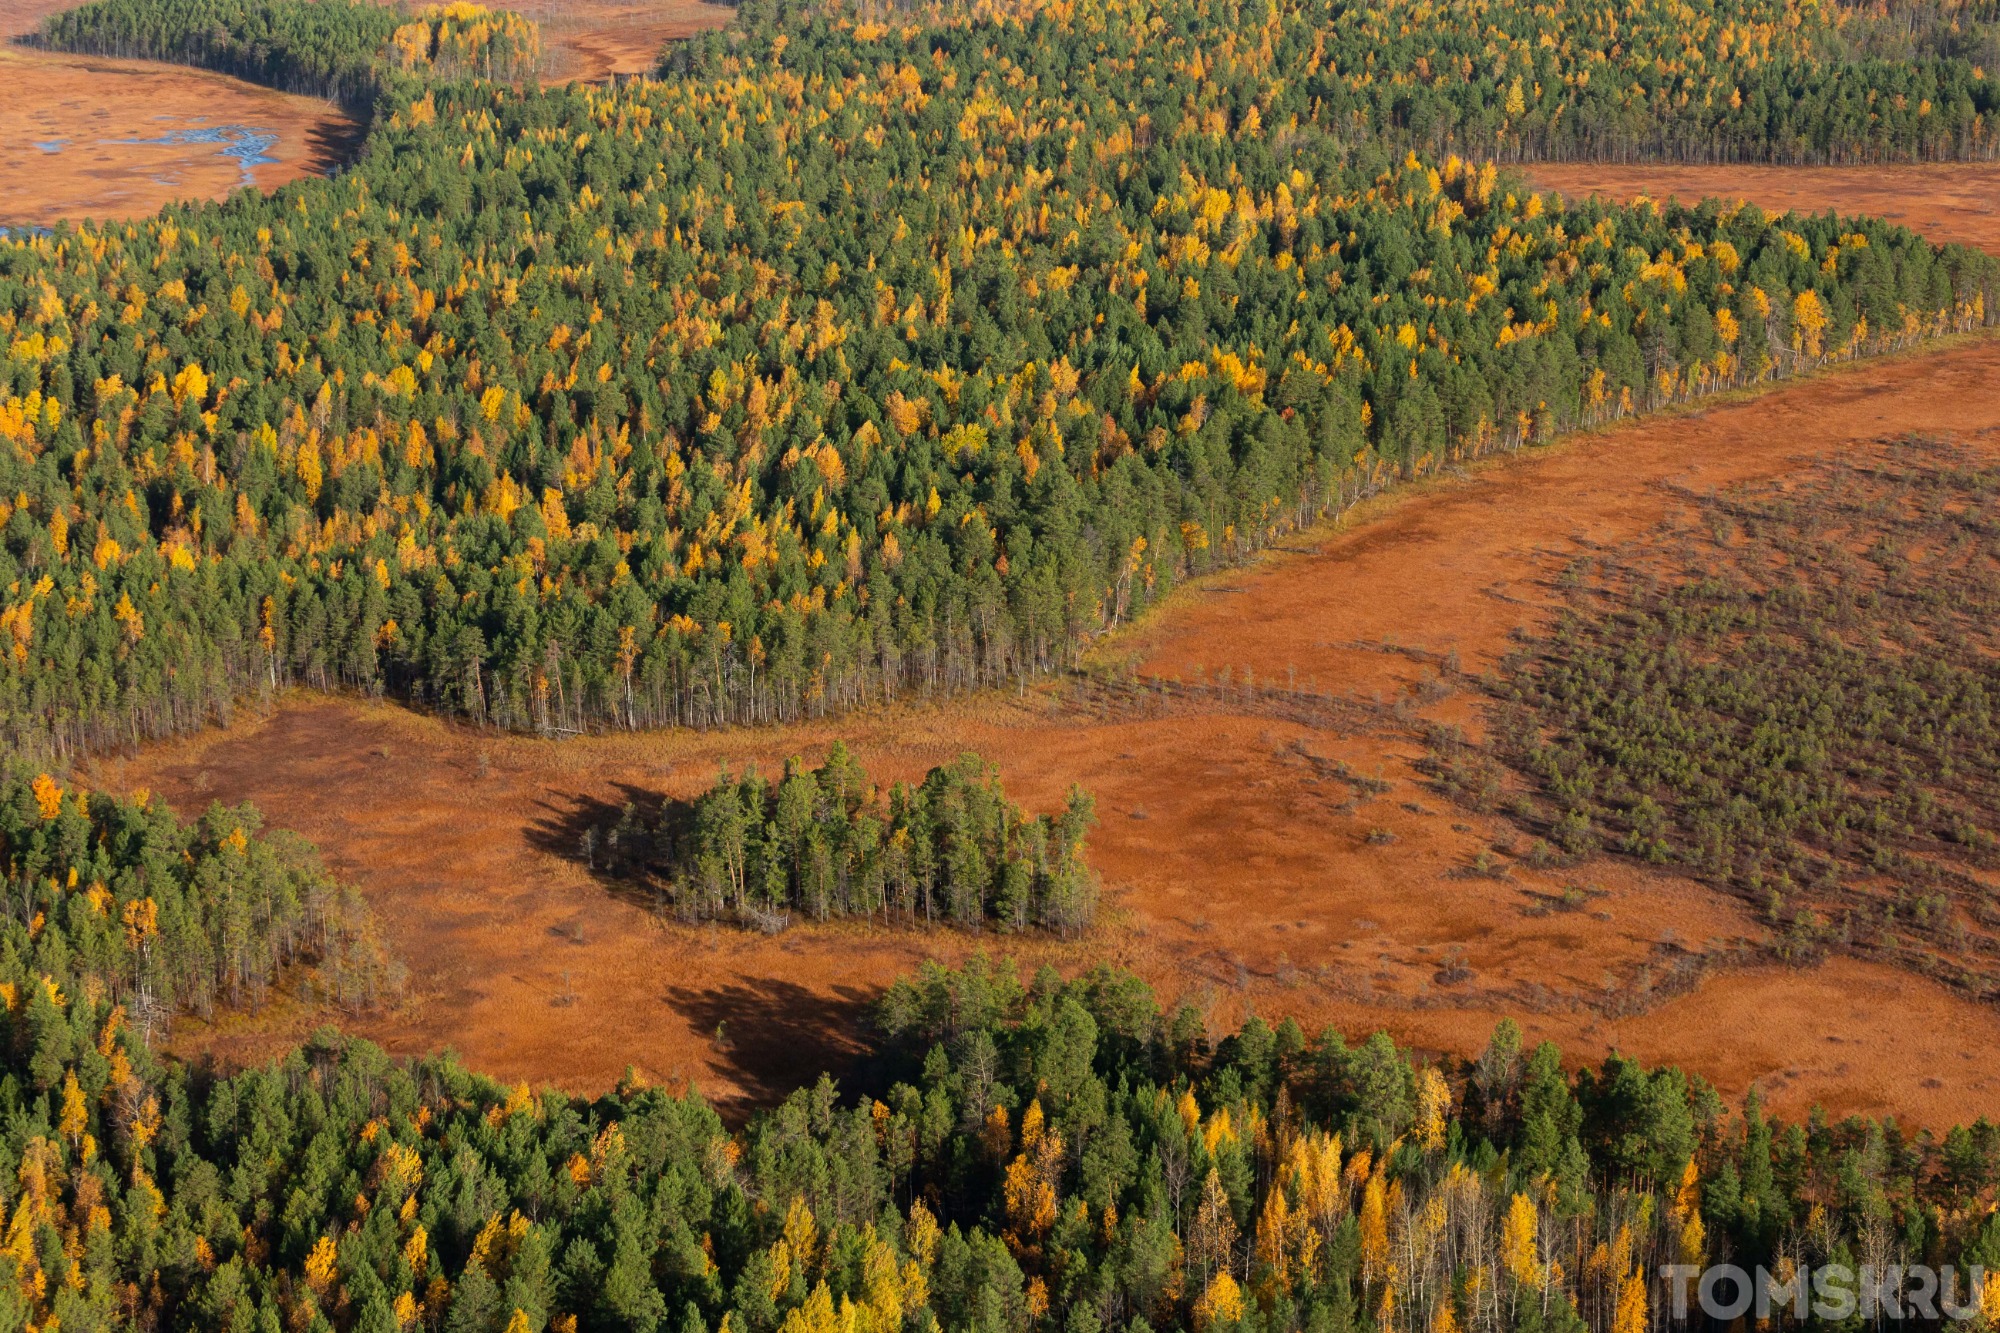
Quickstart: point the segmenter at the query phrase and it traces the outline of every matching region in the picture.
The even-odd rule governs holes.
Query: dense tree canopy
[[[354,684],[521,727],[772,719],[1049,667],[1174,583],[1375,486],[1459,455],[1994,319],[1995,264],[1878,223],[1720,207],[1567,207],[1454,156],[1680,149],[1782,159],[1990,152],[1991,84],[1945,14],[1891,58],[1895,23],[1809,4],[1409,4],[1079,0],[897,16],[759,5],[740,28],[675,51],[657,83],[523,90],[437,78],[531,50],[517,21],[456,6],[406,19],[333,3],[103,0],[51,33],[342,92],[381,78],[390,104],[352,171],[259,197],[0,243],[0,745],[56,750],[194,726],[258,683]],[[1911,1135],[1892,1123],[1776,1125],[1682,1074],[1614,1058],[1574,1076],[1508,1023],[1463,1067],[1253,1019],[1213,1048],[1200,1012],[1165,1013],[1134,978],[930,969],[890,991],[860,1087],[820,1079],[734,1133],[699,1099],[631,1083],[596,1100],[496,1085],[444,1059],[404,1063],[334,1035],[231,1078],[156,1059],[149,1037],[173,1011],[254,1000],[294,960],[354,999],[381,984],[363,919],[305,849],[220,808],[193,824],[31,774],[1,782],[0,1329],[338,1330],[1106,1333],[1192,1326],[1206,1333],[1640,1333],[1660,1304],[1660,1262],[2000,1264],[1994,1128]],[[967,924],[1076,926],[1090,887],[1076,855],[1089,803],[1025,822],[976,762],[879,799],[840,753],[816,770],[720,782],[682,827],[650,830],[698,907],[939,913]]]
[[[162,1031],[177,1012],[212,1013],[217,1006],[254,1007],[288,964],[311,962],[327,998],[365,1003],[390,979],[361,900],[329,875],[308,843],[287,832],[259,835],[261,819],[254,807],[213,807],[201,820],[185,824],[146,794],[127,801],[62,783],[48,774],[0,773],[0,997],[15,1015],[35,1014],[46,997],[80,990],[129,1007],[149,1030]]]
[[[1979,62],[1995,52],[1993,15],[1974,6],[1895,4],[1878,13],[1828,0],[1727,0],[1689,4],[1678,0],[1422,0],[1279,7],[1276,40],[1297,52],[1306,92],[1356,137],[1383,138],[1440,154],[1454,149],[1510,159],[1669,158],[1676,161],[1841,162],[1992,156],[2000,86]]]
[[[1061,815],[1029,816],[1005,797],[997,769],[971,753],[931,770],[919,784],[896,784],[885,796],[838,741],[817,770],[794,757],[778,782],[768,782],[752,770],[737,778],[724,771],[713,788],[691,803],[668,805],[655,825],[633,805],[601,836],[594,825],[583,832],[585,859],[656,883],[676,915],[694,920],[728,916],[778,929],[795,913],[819,921],[838,915],[905,923],[949,923],[975,932],[989,925],[1006,932],[1040,928],[1067,935],[1088,925],[1095,911],[1096,882],[1082,860],[1082,842],[1094,818],[1093,801],[1075,786]]]
[[[1632,1333],[1668,1304],[1658,1265],[1725,1255],[1740,1263],[1955,1264],[1958,1305],[2000,1292],[1967,1290],[1967,1264],[2000,1265],[2000,1226],[1992,1212],[2000,1136],[1986,1122],[1939,1138],[1873,1122],[1773,1124],[1752,1100],[1734,1116],[1702,1082],[1616,1057],[1570,1078],[1549,1044],[1531,1049],[1504,1023],[1481,1059],[1462,1066],[1414,1063],[1381,1035],[1359,1047],[1252,1020],[1212,1049],[1197,1013],[1164,1014],[1141,983],[1108,970],[1027,985],[978,959],[960,973],[931,968],[894,989],[881,1009],[881,1079],[847,1096],[823,1078],[733,1134],[704,1102],[633,1082],[597,1100],[498,1085],[443,1059],[404,1063],[328,1033],[274,1064],[222,1079],[152,1062],[117,1012],[85,992],[53,993],[5,1021],[38,1062],[0,1078],[8,1236],[0,1258],[0,1324],[10,1327],[365,1331],[740,1330],[744,1333],[1202,1329],[1365,1333],[1452,1328],[1481,1333]]]
[[[365,115],[401,76],[510,78],[533,73],[540,57],[536,27],[514,13],[490,11],[467,0],[423,7],[411,13],[365,0],[94,0],[46,19],[39,39],[55,49],[169,61],[212,69],[286,91],[328,97]]]
[[[1990,319],[1994,262],[1876,222],[1768,215],[1753,208],[1559,206],[1454,158],[1435,163],[1355,145],[1347,94],[1313,47],[1316,9],[1186,0],[1139,24],[1117,6],[1065,6],[886,28],[815,8],[747,11],[742,27],[680,48],[665,79],[610,88],[435,85],[382,122],[349,172],[129,225],[0,242],[0,587],[14,641],[0,666],[0,732],[18,745],[59,747],[187,727],[260,682],[391,688],[435,706],[533,728],[779,718],[1049,667],[1177,580],[1384,482],[1452,456]]]

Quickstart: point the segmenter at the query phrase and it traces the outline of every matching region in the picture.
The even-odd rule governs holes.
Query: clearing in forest
[[[1889,963],[1840,957],[1806,970],[1767,961],[1771,931],[1757,908],[1666,868],[1607,858],[1580,868],[1531,864],[1532,839],[1503,816],[1459,810],[1424,772],[1423,726],[1455,722],[1477,737],[1484,705],[1451,674],[1497,666],[1522,633],[1540,633],[1563,602],[1562,575],[1577,555],[1642,538],[1713,490],[1769,481],[1910,433],[1953,437],[1988,459],[2000,451],[2000,343],[1978,338],[1932,354],[1869,362],[1743,401],[1621,427],[1421,484],[1250,568],[1210,577],[1099,649],[1093,676],[1041,689],[885,708],[819,725],[737,731],[594,736],[559,742],[476,730],[380,704],[298,695],[230,729],[96,765],[101,784],[153,788],[187,811],[214,799],[258,801],[271,824],[304,832],[361,888],[412,976],[409,1003],[358,1028],[402,1051],[451,1045],[494,1074],[602,1088],[634,1064],[656,1077],[693,1080],[722,1101],[757,1101],[854,1047],[862,1006],[915,961],[986,947],[1064,965],[1104,957],[1209,1010],[1219,1031],[1249,1007],[1463,1054],[1478,1050],[1504,1013],[1586,1060],[1612,1049],[1701,1071],[1731,1096],[1756,1082],[1779,1110],[1890,1111],[1927,1124],[1969,1119],[1991,1105],[1995,1089],[1977,1054],[2000,1037],[1993,1009]],[[1082,945],[1035,936],[871,932],[859,925],[798,926],[776,937],[672,922],[645,893],[585,865],[581,837],[637,806],[696,795],[724,763],[776,772],[789,754],[817,760],[841,737],[882,781],[912,778],[970,748],[1001,765],[1011,796],[1031,812],[1055,811],[1072,781],[1095,794],[1099,821],[1087,853],[1105,880],[1102,924]],[[185,1047],[247,1057],[297,1037],[322,1015],[286,1009],[183,1035]]]

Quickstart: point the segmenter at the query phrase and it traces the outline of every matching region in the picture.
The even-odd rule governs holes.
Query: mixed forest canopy
[[[1498,0],[1427,0],[1371,4],[1354,2],[1191,6],[1172,24],[1204,46],[1203,70],[1237,56],[1229,43],[1201,40],[1240,23],[1288,55],[1318,120],[1361,141],[1407,146],[1440,157],[1452,151],[1508,160],[1632,160],[1814,163],[1993,157],[1996,149],[1992,119],[2000,93],[1986,66],[2000,74],[2000,21],[1990,5],[1899,3],[1875,6],[1792,0],[1689,4],[1676,0]]]
[[[1760,909],[1789,957],[1810,962],[1836,949],[1892,961],[1990,999],[2000,996],[2000,905],[1989,882],[2000,861],[1999,539],[1991,520],[2000,470],[1947,445],[1915,438],[1840,460],[1787,487],[1726,492],[1697,500],[1697,520],[1635,550],[1582,558],[1564,578],[1572,605],[1557,625],[1505,663],[1493,683],[1492,758],[1447,736],[1439,753],[1448,787],[1498,797],[1502,784],[1477,772],[1497,758],[1524,778],[1509,811],[1563,853],[1580,856],[1600,848],[1688,869]]]
[[[8,1234],[0,1259],[0,1323],[9,1328],[505,1333],[728,1329],[751,1333],[1195,1329],[1380,1333],[1447,1328],[1479,1333],[1638,1333],[1670,1310],[1662,1263],[1953,1265],[1957,1278],[1909,1328],[2000,1297],[2000,1219],[1993,1210],[2000,1135],[1986,1122],[1938,1137],[1879,1121],[1773,1123],[1752,1098],[1734,1114],[1701,1081],[1618,1058],[1567,1076],[1552,1045],[1528,1049],[1510,1022],[1466,1065],[1416,1064],[1381,1034],[1359,1047],[1254,1020],[1212,1047],[1194,1010],[1167,1015],[1138,980],[1102,968],[1068,983],[975,960],[959,973],[932,967],[894,988],[879,1012],[878,1076],[846,1093],[824,1078],[733,1133],[700,1098],[629,1082],[597,1100],[502,1086],[440,1058],[406,1063],[328,1033],[274,1063],[224,1079],[153,1060],[120,1011],[92,991],[38,986],[40,1020],[17,1005],[6,1021],[26,1058],[0,1080]]]
[[[1318,118],[1360,140],[1415,148],[1439,158],[1452,151],[1505,160],[1671,158],[1677,161],[1845,162],[1993,157],[1997,147],[1991,120],[2000,96],[2000,11],[1988,0],[1735,0],[1731,3],[1445,0],[1370,5],[1349,0],[1270,4],[1250,7],[1175,5],[1157,13],[1174,31],[1192,37],[1247,21],[1297,60]],[[287,90],[348,97],[376,90],[372,67],[511,80],[533,76],[539,49],[532,23],[461,0],[405,14],[365,0],[95,0],[45,21],[42,38],[59,48],[169,60],[219,69]],[[988,4],[967,8],[852,6],[854,18],[934,29],[975,21],[1035,21],[1041,6]],[[1150,22],[1155,13],[1110,6],[1110,23]],[[769,13],[745,17],[748,30],[769,27]],[[1061,28],[1073,30],[1076,14],[1052,11]]]
[[[1030,816],[1006,798],[997,768],[971,753],[929,771],[921,782],[879,791],[843,743],[836,742],[817,770],[793,757],[779,781],[769,782],[751,770],[736,778],[725,770],[711,789],[692,802],[668,805],[654,826],[631,804],[601,838],[595,825],[581,833],[584,856],[596,867],[600,852],[606,870],[655,882],[674,914],[692,921],[727,916],[771,929],[783,928],[793,913],[818,921],[840,916],[1017,932],[1037,927],[1067,936],[1088,926],[1095,912],[1096,881],[1083,860],[1083,841],[1096,816],[1089,794],[1073,786],[1062,814]]]
[[[52,49],[167,61],[211,69],[285,91],[334,99],[358,114],[372,114],[379,98],[410,90],[412,79],[472,77],[508,79],[533,75],[541,54],[536,26],[514,13],[490,10],[466,0],[421,7],[412,12],[367,0],[93,0],[45,19],[38,39]]]
[[[1992,319],[1995,262],[1873,221],[1770,216],[1754,208],[1557,206],[1464,161],[1382,152],[1367,139],[1375,41],[1327,52],[1356,22],[1319,7],[1178,0],[1141,24],[1115,5],[940,16],[894,29],[821,8],[746,10],[738,28],[677,47],[663,79],[608,88],[433,84],[383,120],[347,173],[120,227],[81,226],[0,244],[0,583],[13,642],[0,657],[0,736],[27,750],[68,749],[199,725],[245,689],[291,682],[385,690],[474,717],[540,729],[783,718],[1055,666],[1190,571],[1233,558],[1367,489],[1455,456]],[[1541,60],[1625,50],[1645,12],[1611,33],[1583,22]],[[1807,29],[1804,9],[1726,40],[1746,65]],[[1890,150],[1902,115],[1880,97],[1864,132]],[[1949,108],[1918,97],[1918,122]]]
[[[214,806],[199,820],[187,824],[145,793],[127,801],[63,783],[48,774],[0,773],[0,1003],[18,1022],[6,1070],[42,1069],[50,1057],[39,1045],[61,1054],[64,996],[88,995],[91,1007],[119,1007],[155,1036],[179,1013],[212,1015],[220,1005],[244,1010],[259,1005],[287,967],[306,964],[313,975],[296,988],[342,1004],[367,1004],[395,982],[359,897],[328,874],[309,843],[285,831],[262,834],[255,808]]]
[[[1879,223],[1727,207],[1565,206],[1498,175],[1491,158],[1703,151],[1775,161],[1991,155],[1990,5],[1865,11],[1806,4],[1061,3],[877,14],[755,4],[736,29],[676,48],[655,82],[546,89],[459,80],[528,73],[533,28],[462,4],[410,15],[333,0],[100,0],[48,28],[54,44],[178,59],[377,104],[375,131],[348,172],[131,223],[0,239],[0,746],[61,753],[201,725],[246,690],[293,682],[383,690],[504,725],[540,728],[772,720],[1055,667],[1178,581],[1385,483],[1478,451],[1994,321],[1995,262]],[[1985,1121],[1938,1137],[1883,1122],[1777,1124],[1684,1075],[1615,1058],[1573,1075],[1506,1023],[1477,1061],[1443,1064],[1253,1019],[1221,1042],[1127,975],[927,969],[887,994],[854,1088],[822,1078],[733,1132],[699,1097],[628,1083],[595,1100],[496,1084],[441,1058],[404,1063],[334,1034],[229,1078],[156,1055],[173,1014],[258,1002],[287,968],[351,1003],[392,983],[361,909],[303,845],[219,806],[197,822],[29,771],[0,778],[0,1330],[892,1333],[939,1328],[994,1333],[1642,1333],[1662,1312],[1661,1263],[1984,1265],[1993,1275],[1944,1294],[2000,1320],[2000,1135]],[[690,913],[933,914],[974,927],[1074,929],[1089,918],[1088,797],[1030,819],[971,758],[882,796],[840,749],[818,768],[722,780],[690,809],[621,824],[605,855],[662,875]],[[1647,742],[1598,788],[1594,702],[1623,669],[1583,620],[1567,627],[1581,676],[1551,666],[1521,700],[1576,735],[1512,734],[1574,807],[1526,819],[1771,884],[1794,914],[1869,856],[1929,857],[1948,833],[1983,867],[1980,711],[1944,736],[1917,715],[1985,688],[1958,657],[1921,670],[1885,652],[1830,657],[1815,698],[1883,700],[1855,774],[1894,786],[1897,764],[1965,763],[1947,802],[1910,792],[1908,826],[1777,853],[1793,788],[1739,766],[1726,848],[1711,790]],[[1705,661],[1673,635],[1741,654],[1743,692],[1822,626],[1741,569],[1615,630],[1661,638],[1673,670],[1630,690],[1691,737],[1712,735]],[[1986,478],[1954,497],[1890,476],[1868,499],[1973,559]],[[1946,606],[1913,603],[1905,655],[1977,638]],[[1847,563],[1892,586],[1910,551],[1893,541]],[[1815,817],[1845,819],[1845,790],[1822,783]]]
[[[1980,74],[2000,68],[2000,5],[1991,0],[1915,0],[1914,4],[1895,0],[1867,0],[1863,3],[1843,5],[1839,13],[1843,47],[1849,57],[1901,62],[1937,57],[1969,61]]]

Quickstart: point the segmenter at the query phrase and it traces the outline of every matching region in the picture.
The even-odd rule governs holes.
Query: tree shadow
[[[711,1101],[732,1126],[829,1074],[850,1094],[879,1090],[889,1065],[874,1038],[870,1011],[880,992],[866,987],[806,985],[786,978],[736,978],[713,985],[669,985],[662,998],[706,1044],[708,1059],[737,1089]],[[667,877],[676,845],[691,834],[694,804],[636,785],[616,782],[602,794],[551,794],[538,800],[539,814],[523,833],[531,846],[583,869],[612,896],[648,912],[671,916],[674,910]],[[747,927],[715,921],[714,928],[736,934]],[[788,944],[773,941],[764,946],[789,950]]]
[[[876,996],[871,992],[849,986],[818,990],[790,981],[766,977],[710,987],[680,986],[668,988],[665,1001],[697,1032],[707,1036],[714,1059],[742,1091],[713,1103],[726,1120],[738,1125],[754,1111],[775,1105],[794,1091],[812,1086],[824,1072],[840,1082],[847,1094],[874,1088],[883,1058],[874,1041],[868,1012]]]
[[[328,175],[345,168],[355,161],[367,136],[367,126],[344,109],[341,117],[314,122],[304,135],[308,160],[318,165]]]
[[[665,872],[675,846],[691,825],[692,805],[629,783],[614,783],[612,796],[579,794],[564,798],[553,797],[536,802],[544,814],[529,824],[524,835],[532,847],[584,869],[613,896],[648,911],[663,912],[670,908]]]

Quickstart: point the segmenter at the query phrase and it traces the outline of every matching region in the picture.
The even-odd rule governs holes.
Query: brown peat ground
[[[1768,209],[1876,216],[1914,229],[1935,242],[1957,242],[2000,253],[2000,162],[1846,167],[1700,166],[1570,163],[1537,165],[1524,169],[1535,185],[1573,198],[1595,194],[1622,201],[1642,195],[1662,201],[1675,197],[1689,202],[1708,197],[1748,200]]]
[[[38,51],[13,40],[36,29],[47,14],[69,7],[69,0],[0,0],[0,143],[0,225],[50,225],[59,220],[124,220],[149,216],[168,203],[222,198],[245,185],[268,191],[304,176],[324,174],[353,154],[364,129],[330,102],[279,93],[227,76],[166,64]],[[547,79],[596,81],[651,71],[665,42],[726,24],[734,10],[699,0],[527,0],[518,8],[542,25]]]
[[[631,1066],[742,1108],[852,1054],[868,1002],[900,971],[982,947],[1070,970],[1101,958],[1138,971],[1168,999],[1202,1006],[1219,1034],[1252,1009],[1459,1054],[1476,1051],[1505,1014],[1582,1060],[1616,1050],[1700,1072],[1733,1098],[1755,1083],[1781,1111],[1875,1112],[1935,1126],[1991,1112],[2000,1089],[1982,1054],[2000,1039],[2000,1012],[1921,977],[1849,959],[1802,971],[1757,961],[1763,926],[1742,904],[1683,878],[1605,857],[1568,870],[1534,870],[1506,822],[1456,809],[1416,770],[1423,718],[1477,726],[1479,705],[1430,666],[1452,653],[1468,672],[1491,666],[1516,630],[1545,624],[1559,571],[1576,552],[1645,537],[1707,489],[1766,480],[1913,433],[1949,436],[1980,452],[2000,452],[2000,339],[1969,340],[1848,367],[1773,391],[1585,435],[1409,486],[1240,570],[1206,578],[1098,646],[1085,678],[937,703],[909,702],[814,726],[546,740],[476,730],[380,703],[297,694],[227,729],[93,766],[99,786],[159,792],[186,814],[214,800],[258,802],[270,823],[310,836],[369,899],[411,982],[395,1011],[339,1020],[401,1052],[450,1047],[495,1076],[601,1089]],[[1015,800],[1048,810],[1074,781],[1095,792],[1101,822],[1089,845],[1106,890],[1099,928],[1082,942],[804,925],[776,937],[667,921],[632,887],[600,881],[579,860],[581,829],[704,787],[719,766],[817,755],[845,737],[880,780],[908,778],[966,748],[997,761]],[[277,1048],[329,1016],[287,1006],[180,1033],[182,1049],[240,1061]]]

